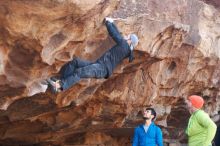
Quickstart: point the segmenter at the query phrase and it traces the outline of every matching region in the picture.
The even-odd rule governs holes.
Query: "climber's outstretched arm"
[[[119,31],[118,30],[115,24],[114,25],[114,20],[111,18],[106,17],[105,19],[105,23],[110,36],[111,36],[116,43],[119,44],[122,42],[123,38]]]

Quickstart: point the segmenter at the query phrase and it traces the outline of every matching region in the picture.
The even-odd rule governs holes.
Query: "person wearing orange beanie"
[[[212,141],[214,138],[217,128],[216,124],[214,123],[207,113],[200,109],[203,107],[204,103],[204,101],[202,97],[197,95],[190,95],[187,100],[186,98],[186,103],[189,109],[190,114],[191,114],[186,131],[186,133],[188,136],[188,146],[211,146]]]

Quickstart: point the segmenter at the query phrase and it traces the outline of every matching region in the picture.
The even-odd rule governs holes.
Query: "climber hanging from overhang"
[[[65,64],[61,69],[59,73],[60,77],[52,77],[48,79],[47,80],[50,90],[54,93],[60,92],[69,88],[75,84],[80,81],[81,78],[108,78],[119,63],[121,63],[123,59],[128,58],[129,58],[129,62],[133,61],[134,58],[133,53],[134,48],[137,46],[138,42],[138,37],[134,34],[130,34],[126,37],[122,37],[115,24],[114,23],[114,19],[107,17],[106,17],[104,21],[108,30],[109,34],[116,43],[113,47],[106,52],[99,58],[94,62],[91,62],[79,59],[80,58],[75,58],[71,61]]]

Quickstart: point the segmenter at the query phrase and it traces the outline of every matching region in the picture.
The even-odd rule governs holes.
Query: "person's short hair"
[[[151,115],[153,115],[154,116],[152,120],[155,120],[156,116],[157,115],[155,110],[152,108],[146,108],[146,110],[150,110],[151,111]]]
[[[130,34],[131,46],[130,45],[131,49],[132,51],[138,44],[139,40],[136,34]]]

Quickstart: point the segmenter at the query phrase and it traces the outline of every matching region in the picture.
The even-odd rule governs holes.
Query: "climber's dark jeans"
[[[60,75],[62,90],[65,90],[69,88],[76,83],[82,78],[105,78],[107,75],[107,69],[105,65],[100,63],[95,63],[79,59],[80,58],[76,58],[74,59],[63,66],[60,71]]]

